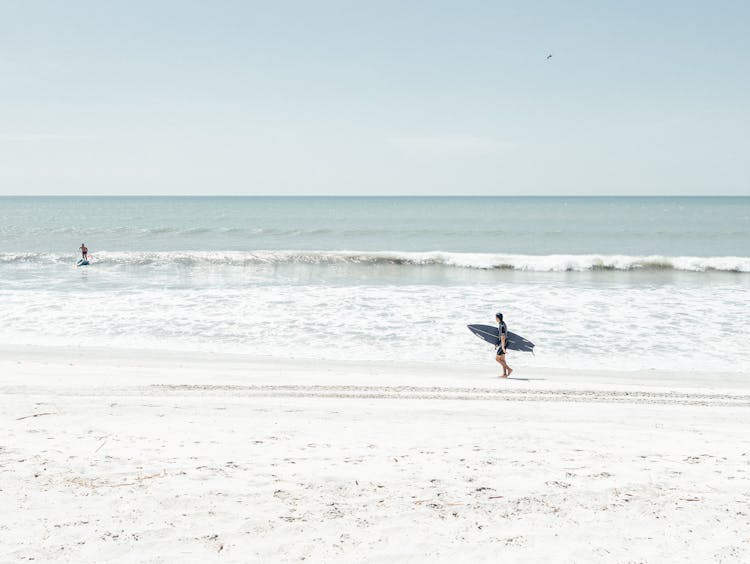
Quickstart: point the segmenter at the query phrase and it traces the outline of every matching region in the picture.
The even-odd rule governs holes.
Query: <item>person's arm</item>
[[[507,352],[506,351],[506,336],[504,332],[500,334],[500,347],[503,353]]]

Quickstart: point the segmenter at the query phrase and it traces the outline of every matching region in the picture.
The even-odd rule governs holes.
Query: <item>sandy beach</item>
[[[496,378],[496,369],[418,364],[332,362],[100,349],[71,351],[38,347],[6,347],[0,351],[0,412],[4,426],[0,448],[0,561],[265,562],[415,562],[424,561],[585,562],[746,561],[750,556],[750,441],[745,432],[750,421],[750,376],[660,373],[577,373],[537,371],[506,382]]]

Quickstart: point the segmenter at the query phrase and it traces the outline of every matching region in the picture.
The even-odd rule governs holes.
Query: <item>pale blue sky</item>
[[[8,1],[0,1],[0,194],[493,194],[626,194],[750,195],[750,2],[632,1],[507,2],[437,1],[196,2]]]

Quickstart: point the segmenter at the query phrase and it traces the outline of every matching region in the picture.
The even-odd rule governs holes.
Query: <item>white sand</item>
[[[540,372],[517,374],[530,380],[499,381],[495,367],[473,368],[273,360],[211,355],[95,350],[69,352],[51,348],[9,347],[0,350],[0,561],[265,562],[285,561],[350,562],[442,561],[449,562],[748,562],[750,556],[750,374],[584,373]]]

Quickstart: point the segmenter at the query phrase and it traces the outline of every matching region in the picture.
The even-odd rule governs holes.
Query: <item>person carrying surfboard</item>
[[[507,338],[507,327],[503,320],[503,313],[498,312],[495,317],[497,324],[498,322],[499,341],[496,354],[496,361],[503,366],[503,378],[507,378],[513,371],[513,369],[509,367],[505,359]]]
[[[87,260],[87,254],[88,250],[84,243],[82,243],[80,249],[80,250],[82,254],[82,260]]]

